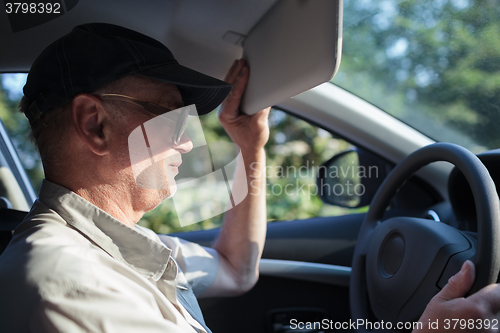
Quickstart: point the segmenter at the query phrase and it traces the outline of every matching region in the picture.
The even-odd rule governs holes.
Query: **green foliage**
[[[329,133],[281,111],[273,109],[270,116],[271,133],[269,142],[266,146],[268,179],[266,191],[269,221],[301,219],[319,216],[337,215],[361,211],[324,205],[316,194],[315,180],[317,169],[323,162],[339,152],[349,149],[350,145],[345,141],[333,138]],[[18,100],[9,100],[6,89],[0,89],[0,116],[13,141],[22,162],[27,170],[35,189],[39,188],[43,175],[38,154],[28,138],[29,134],[29,125],[24,116],[17,111]],[[181,232],[214,228],[220,226],[223,220],[222,214],[201,222],[183,227],[180,226],[179,220],[172,200],[168,199],[155,209],[147,213],[139,223],[159,233],[166,233]],[[216,112],[200,117],[207,143],[224,141],[229,142],[229,138],[219,122]],[[287,191],[283,190],[288,184]]]
[[[341,70],[333,82],[353,92],[438,140],[455,142],[475,151],[498,147],[500,140],[497,129],[500,118],[498,95],[500,91],[500,8],[497,1],[483,0],[403,0],[345,0],[343,57]],[[321,163],[338,153],[350,148],[349,144],[312,125],[278,110],[273,110],[270,115],[271,137],[266,147],[267,159],[267,187],[268,221],[284,220],[344,214],[364,211],[368,208],[353,210],[326,205],[314,194],[316,172]],[[0,89],[0,116],[10,134],[35,188],[39,187],[42,177],[41,165],[35,149],[28,140],[29,127],[25,117],[16,111],[18,101],[9,99],[4,88]],[[212,228],[221,225],[223,215],[181,228],[171,199],[167,200],[156,209],[146,214],[140,223],[162,233]],[[207,142],[230,141],[214,113],[201,117]]]
[[[9,134],[14,145],[18,153],[20,159],[30,179],[34,189],[38,192],[43,176],[43,172],[39,155],[35,147],[29,139],[29,135],[30,131],[29,124],[25,116],[17,111],[18,109],[19,100],[15,99],[11,100],[8,96],[7,90],[2,86],[2,76],[0,73],[0,118]]]
[[[329,133],[293,116],[288,115],[282,111],[273,109],[270,115],[270,138],[265,148],[267,159],[267,181],[266,192],[268,221],[303,219],[318,216],[330,216],[365,211],[366,208],[356,210],[324,205],[317,195],[316,180],[317,168],[325,161],[337,153],[348,149],[350,145],[343,140],[333,138]],[[172,200],[168,199],[155,209],[144,216],[139,223],[161,233],[184,232],[194,230],[210,229],[220,226],[223,220],[223,214],[199,223],[181,227]],[[200,118],[208,145],[213,142],[230,140],[218,120],[215,112]]]
[[[344,5],[344,45],[341,71],[333,82],[371,102],[439,141],[450,141],[463,145],[476,152],[498,147],[500,143],[497,127],[500,117],[498,95],[500,91],[500,7],[498,1],[480,0],[461,1],[431,0],[377,0],[369,2],[361,0],[345,0]]]
[[[349,144],[343,140],[334,138],[327,132],[295,117],[288,115],[282,111],[273,109],[270,115],[270,139],[265,148],[267,156],[267,193],[268,217],[269,221],[278,220],[284,220],[303,219],[318,216],[338,215],[352,212],[339,207],[325,206],[317,195],[316,180],[317,170],[320,165],[334,155],[349,148]]]

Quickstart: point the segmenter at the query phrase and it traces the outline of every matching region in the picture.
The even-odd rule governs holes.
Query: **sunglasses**
[[[187,119],[189,112],[194,106],[183,107],[175,110],[171,110],[150,102],[139,100],[129,96],[118,94],[102,94],[98,96],[103,100],[111,100],[122,101],[132,103],[140,107],[149,113],[170,120],[175,124],[175,128],[172,137],[172,141],[174,145],[178,145],[186,129]],[[179,110],[181,112],[174,112]]]

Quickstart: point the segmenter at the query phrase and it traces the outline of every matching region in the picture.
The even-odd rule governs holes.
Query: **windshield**
[[[331,82],[366,100],[437,141],[452,142],[463,146],[476,153],[500,146],[498,126],[500,122],[499,102],[500,82],[500,8],[497,1],[463,0],[413,0],[407,1],[385,0],[344,0],[344,41],[342,63],[339,73]]]

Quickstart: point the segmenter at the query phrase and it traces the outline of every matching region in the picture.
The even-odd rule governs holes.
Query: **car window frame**
[[[31,207],[37,198],[36,194],[31,183],[27,174],[19,158],[18,154],[8,133],[5,128],[3,121],[0,118],[0,151],[3,155],[17,182],[20,188],[29,207]]]

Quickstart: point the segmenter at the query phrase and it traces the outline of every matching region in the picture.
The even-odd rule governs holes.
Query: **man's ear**
[[[106,155],[109,151],[109,137],[107,137],[107,132],[104,127],[107,122],[105,121],[107,116],[103,108],[101,100],[93,95],[85,94],[80,94],[73,98],[71,105],[71,114],[74,127],[81,140],[86,144],[89,149],[97,155],[101,156]]]

